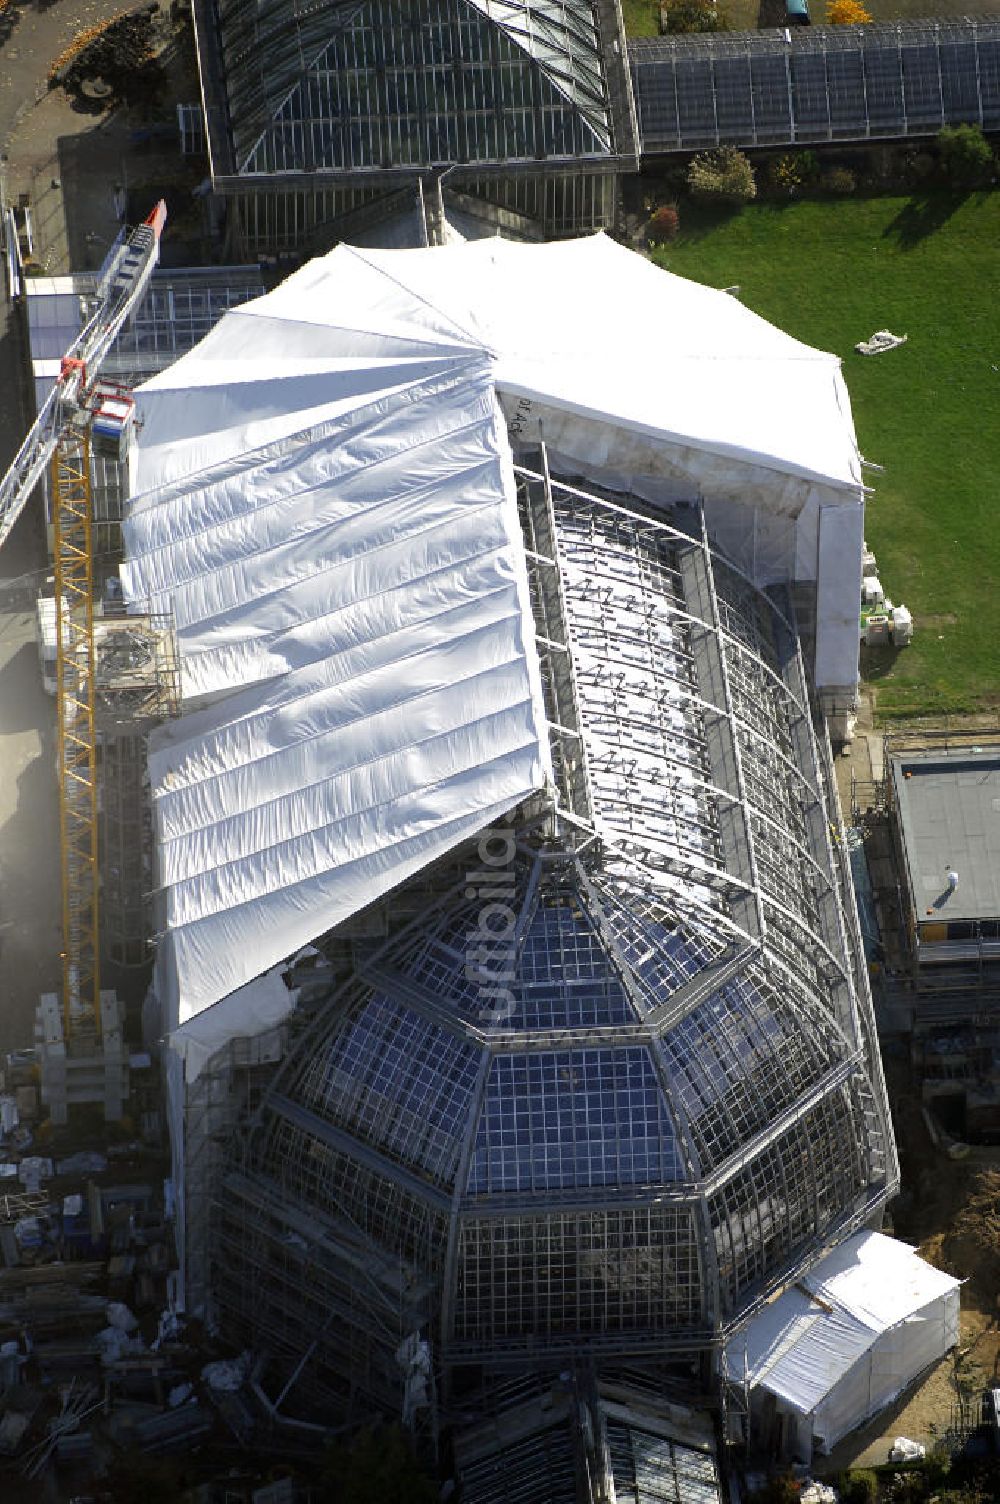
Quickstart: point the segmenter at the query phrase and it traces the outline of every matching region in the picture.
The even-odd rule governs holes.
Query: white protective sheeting
[[[384,361],[384,384],[405,379],[404,368],[477,349],[494,355],[496,385],[504,397],[538,402],[567,432],[547,436],[560,451],[625,471],[649,469],[650,456],[675,446],[700,460],[706,485],[712,485],[708,454],[797,479],[812,479],[858,498],[862,472],[839,358],[804,345],[761,319],[728,295],[673,276],[600,234],[585,239],[538,245],[492,239],[431,249],[384,251],[340,247],[297,272],[273,292],[230,313],[203,343],[143,388],[138,399],[145,423],[134,489],[147,489],[244,447],[292,413],[342,402],[345,390]],[[605,425],[595,442],[593,423]],[[587,417],[585,428],[568,420]]]
[[[229,312],[203,342],[135,394],[143,426],[135,453],[122,582],[130,605],[174,612],[187,714],[154,737],[151,766],[161,885],[156,987],[168,1032],[393,887],[543,784],[550,766],[506,425],[529,441],[540,431],[567,466],[705,500],[707,511],[741,507],[737,534],[759,539],[763,577],[817,551],[782,545],[805,508],[812,538],[826,510],[861,514],[860,463],[839,361],[783,334],[727,296],[671,276],[603,237],[532,246],[497,239],[424,250],[365,251],[343,246],[306,266],[271,293]],[[825,614],[842,638],[847,612],[839,600]],[[848,650],[840,639],[830,659],[840,672]],[[757,526],[755,508],[778,522]],[[856,624],[846,632],[856,658]]]
[[[543,431],[549,448],[586,477],[613,472],[640,490],[644,477],[665,480],[673,493],[701,497],[718,538],[730,542],[724,510],[733,505],[759,513],[752,560],[756,584],[818,579],[818,518],[830,510],[851,512],[834,553],[857,540],[857,556],[844,564],[842,590],[823,595],[817,615],[817,685],[853,694],[858,649],[856,607],[847,582],[860,571],[863,501],[860,458],[839,358],[803,345],[746,309],[735,298],[666,273],[601,234],[586,239],[538,245],[491,239],[428,249],[378,250],[342,246],[309,264],[271,293],[231,311],[199,346],[139,390],[138,407],[144,426],[133,466],[132,494],[159,488],[351,411],[362,393],[399,391],[472,355],[486,356],[511,431],[529,439]]]
[[[128,594],[176,609],[185,693],[210,702],[158,730],[151,742],[150,768],[161,892],[155,987],[168,1033],[355,912],[543,786],[549,773],[548,746],[511,464],[483,358],[359,408],[354,413],[215,467],[190,488],[140,497],[127,525],[130,562],[123,574]]]
[[[170,1048],[184,1061],[184,1081],[189,1085],[196,1081],[207,1063],[231,1039],[237,1036],[254,1037],[278,1026],[293,1011],[298,995],[297,990],[286,986],[283,967],[278,966],[231,994],[214,1007],[191,1019],[172,1033],[168,1040]]]
[[[926,1263],[910,1247],[881,1234],[865,1231],[851,1237],[815,1266],[806,1277],[763,1310],[727,1347],[728,1372],[736,1379],[747,1378],[752,1390],[764,1390],[776,1397],[781,1407],[811,1418],[814,1444],[824,1451],[899,1395],[913,1379],[944,1355],[958,1341],[959,1281]]]

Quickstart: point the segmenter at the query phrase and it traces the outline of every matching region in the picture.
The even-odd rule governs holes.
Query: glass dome
[[[484,920],[481,890],[464,889],[358,968],[357,980],[279,1092],[266,1099],[253,1155],[256,1169],[302,1202],[347,1218],[380,1248],[440,1282],[440,1349],[453,1358],[487,1359],[495,1344],[558,1348],[586,1336],[601,1347],[630,1351],[647,1343],[707,1341],[802,1250],[863,1211],[885,1177],[885,1146],[870,1132],[874,1092],[855,1050],[794,979],[775,977],[764,957],[694,932],[630,874],[525,840],[500,885],[488,886],[493,913]],[[502,936],[483,927],[503,922]]]

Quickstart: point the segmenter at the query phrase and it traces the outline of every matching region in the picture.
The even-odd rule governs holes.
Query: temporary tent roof
[[[268,295],[231,312],[197,348],[145,386],[139,406],[145,421],[134,491],[155,487],[303,425],[303,418],[351,405],[360,387],[389,389],[410,362],[453,361],[474,352],[489,354],[498,391],[563,415],[557,446],[583,460],[640,470],[653,468],[656,452],[693,467],[706,488],[724,460],[857,493],[862,479],[850,405],[838,358],[798,342],[742,306],[735,298],[664,272],[601,234],[580,240],[528,245],[496,239],[424,250],[382,251],[341,247],[309,264]],[[593,434],[565,421],[574,414],[601,422],[599,451]]]
[[[150,767],[165,932],[157,953],[157,989],[169,1028],[198,1013],[391,888],[542,786],[550,770],[541,687],[510,463],[483,361],[358,406],[354,412],[205,471],[193,487],[139,500],[126,529],[135,557],[123,573],[128,593],[175,606],[186,694],[237,690],[160,728],[151,741]]]
[[[812,1418],[815,1441],[826,1449],[897,1396],[910,1381],[953,1346],[958,1337],[959,1281],[923,1261],[911,1247],[883,1235],[865,1230],[846,1240],[756,1317],[727,1347],[727,1365],[733,1377],[745,1377],[752,1389],[765,1389],[789,1409]]]
[[[859,459],[838,360],[791,339],[726,296],[666,274],[602,236],[548,246],[491,241],[430,250],[366,252],[343,246],[299,271],[273,292],[227,314],[203,342],[137,393],[142,425],[125,533],[124,595],[138,609],[172,610],[177,627],[184,699],[197,708],[155,735],[150,762],[162,893],[156,984],[168,1028],[208,1007],[432,861],[543,785],[551,771],[508,434],[541,421],[548,447],[591,470],[683,474],[703,496],[759,486],[768,505],[793,512],[821,490],[831,511],[854,515],[860,502]],[[845,681],[857,670],[856,602],[847,611]]]

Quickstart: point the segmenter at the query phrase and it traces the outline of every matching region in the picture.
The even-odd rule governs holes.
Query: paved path
[[[128,8],[121,0],[56,0],[49,4],[21,4],[6,41],[0,43],[0,150],[7,151],[15,126],[28,110],[48,94],[48,71],[51,63],[79,32]]]

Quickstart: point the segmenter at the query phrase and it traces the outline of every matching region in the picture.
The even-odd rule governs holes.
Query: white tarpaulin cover
[[[228,313],[202,343],[136,393],[142,423],[125,532],[124,594],[132,607],[173,611],[187,714],[154,735],[150,763],[161,887],[156,985],[169,1032],[393,887],[544,784],[550,767],[507,428],[529,439],[540,430],[566,466],[704,498],[707,507],[764,508],[809,536],[764,550],[816,568],[821,517],[830,509],[855,514],[860,579],[860,463],[839,361],[786,336],[727,296],[671,276],[602,236],[552,245],[518,245],[497,239],[423,251],[364,251],[342,246],[296,273],[273,292]],[[840,599],[817,626],[830,683],[853,685],[857,660],[856,600],[847,627]]]
[[[601,235],[574,241],[527,245],[493,239],[429,249],[367,250],[343,246],[307,265],[271,293],[228,313],[204,341],[136,394],[143,428],[133,459],[132,493],[160,491],[152,506],[183,506],[185,486],[159,491],[266,445],[351,413],[364,398],[399,390],[472,357],[485,358],[511,431],[530,438],[541,432],[564,469],[650,495],[703,499],[714,540],[734,552],[762,587],[788,578],[821,583],[817,627],[817,684],[839,708],[854,702],[858,657],[856,580],[860,586],[863,497],[861,463],[839,358],[804,345],[747,310],[733,297],[671,275]],[[133,589],[170,589],[170,571],[150,577],[137,568]],[[850,512],[846,528],[820,530],[830,510]],[[136,535],[130,547],[155,549],[155,538]]]
[[[811,1419],[815,1445],[824,1451],[896,1397],[918,1375],[947,1352],[959,1340],[959,1281],[923,1261],[911,1247],[881,1234],[865,1231],[850,1237],[756,1317],[727,1347],[728,1373],[739,1381],[746,1377],[752,1390],[766,1389],[786,1408]]]
[[[279,966],[259,977],[225,998],[213,1008],[190,1019],[168,1036],[171,1047],[184,1060],[184,1077],[188,1085],[196,1081],[202,1070],[218,1049],[221,1041],[239,1035],[252,1037],[277,1027],[293,1010],[298,996],[297,989],[287,987],[283,977],[283,968]]]
[[[332,421],[203,472],[196,488],[140,499],[128,525],[132,559],[124,574],[130,592],[174,603],[188,694],[236,690],[160,728],[151,740],[150,762],[164,935],[158,948],[155,987],[169,1032],[408,877],[544,785],[550,763],[510,457],[482,357],[445,377],[430,378]]]
[[[580,240],[528,245],[494,239],[424,250],[378,251],[343,246],[313,261],[271,293],[231,311],[199,346],[141,389],[138,408],[145,421],[133,492],[155,487],[353,404],[362,382],[373,392],[406,380],[409,363],[420,369],[473,352],[490,352],[497,386],[506,398],[533,399],[563,415],[564,432],[553,447],[593,449],[595,439],[567,418],[582,414],[602,423],[601,447],[620,450],[619,468],[643,469],[651,460],[639,436],[666,453],[672,445],[842,489],[856,499],[862,476],[848,397],[838,358],[800,343],[742,306],[735,298],[666,273],[601,234]],[[581,453],[580,459],[601,464],[597,453]],[[701,461],[709,485],[712,466]]]

